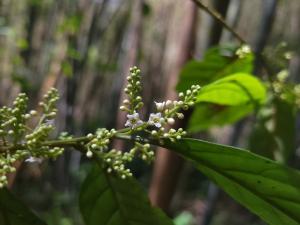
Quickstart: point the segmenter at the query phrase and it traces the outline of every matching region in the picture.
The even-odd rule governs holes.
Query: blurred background
[[[183,66],[191,59],[201,60],[208,49],[214,46],[238,46],[241,42],[205,11],[199,7],[191,0],[64,0],[0,0],[0,106],[9,105],[20,91],[30,95],[30,108],[36,108],[41,96],[53,86],[59,89],[61,96],[58,107],[60,112],[56,122],[58,130],[54,137],[64,130],[77,136],[93,132],[97,127],[120,128],[124,125],[124,115],[118,111],[119,104],[124,97],[122,92],[130,66],[136,65],[142,69],[144,108],[142,113],[145,118],[153,108],[153,101],[160,101],[164,99],[175,99],[175,88]],[[157,155],[158,160],[151,166],[136,161],[130,166],[149,193],[152,203],[161,207],[175,219],[176,225],[205,225],[264,224],[258,218],[236,203],[199,173],[177,156],[160,149]],[[254,50],[253,73],[263,79],[266,73],[262,67],[260,57],[262,53],[271,59],[268,63],[275,74],[284,69],[289,73],[289,82],[296,84],[300,79],[300,2],[296,0],[254,0],[250,1],[238,0],[201,1],[219,12],[226,20]],[[51,225],[83,225],[78,208],[78,192],[90,166],[87,160],[75,151],[67,151],[55,161],[44,162],[41,166],[18,163],[18,174],[10,178],[11,188],[33,209]],[[192,135],[216,142],[243,147],[251,147],[250,136],[259,142],[266,137],[263,129],[253,134],[258,125],[252,117],[224,126],[209,126],[198,130]],[[283,122],[292,125],[285,130],[292,151],[286,163],[296,167],[300,162],[297,153],[297,116],[294,111],[288,111]],[[119,149],[125,148],[124,143],[115,142],[114,146]],[[271,141],[263,146],[271,149]]]

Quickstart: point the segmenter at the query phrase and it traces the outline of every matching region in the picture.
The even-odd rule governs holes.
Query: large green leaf
[[[171,225],[174,223],[162,213],[159,209],[151,207],[151,206],[144,192],[137,182],[133,179],[127,179],[123,180],[112,175],[108,175],[96,165],[86,179],[82,187],[80,195],[80,207],[84,221],[85,221],[86,225],[152,225]]]
[[[0,189],[0,224],[3,225],[45,225],[47,224],[42,221],[34,214],[22,203],[6,189],[4,189],[6,188]]]
[[[170,142],[165,142],[164,147],[177,152],[193,162],[197,168],[215,182],[230,195],[240,203],[259,216],[268,223],[274,225],[300,225],[300,173],[294,170],[269,159],[262,157],[248,151],[240,149],[193,139],[184,139],[174,143]]]
[[[202,61],[193,60],[188,62],[183,68],[180,75],[179,81],[177,85],[177,90],[182,91],[187,90],[192,85],[196,84],[205,85],[211,82],[234,73],[241,72],[247,73],[251,73],[252,70],[253,54],[251,53],[246,54],[242,57],[238,57],[235,53],[237,48],[224,47],[223,45],[218,47],[214,47],[208,50],[205,55]]]
[[[202,88],[197,97],[197,102],[208,102],[223,105],[240,105],[248,103],[252,103],[256,104],[265,101],[266,96],[266,92],[265,88],[259,79],[249,74],[243,73],[237,73],[218,80]]]
[[[215,104],[206,103],[202,103],[197,105],[190,118],[188,122],[188,131],[195,132],[207,129],[213,126],[222,126],[228,124],[233,123],[242,118],[246,116],[253,111],[253,104],[246,104],[234,106],[219,105]]]
[[[189,121],[188,130],[194,132],[202,130],[218,125],[223,125],[233,123],[249,114],[262,103],[266,100],[266,91],[264,86],[260,80],[250,74],[240,73],[236,73],[216,81],[202,88],[197,97],[197,103]]]
[[[252,152],[269,158],[274,159],[274,150],[279,146],[276,142],[274,134],[270,131],[269,130],[264,123],[264,121],[259,120],[253,127],[249,136],[248,141],[249,141],[248,145]]]

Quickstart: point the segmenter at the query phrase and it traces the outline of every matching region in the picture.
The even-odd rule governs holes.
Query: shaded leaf
[[[255,124],[253,128],[249,137],[249,149],[253,152],[260,155],[273,159],[274,157],[274,149],[278,148],[277,147],[277,144],[274,136],[273,133],[268,130],[263,122],[264,121],[260,121],[256,124]]]
[[[233,106],[220,105],[207,103],[201,103],[196,107],[191,116],[188,123],[188,131],[193,132],[204,130],[210,128],[214,126],[222,126],[228,124],[233,123],[246,116],[253,111],[253,105],[249,104]]]
[[[12,194],[5,188],[1,189],[0,190],[0,224],[7,225],[45,225],[47,224],[43,222],[22,203]]]
[[[274,225],[284,225],[282,224],[296,225],[300,225],[300,173],[297,171],[280,164],[276,162],[244,150],[228,146],[221,145],[199,140],[191,139],[183,139],[175,143],[167,142],[162,146],[179,153],[187,159],[193,162],[196,167],[203,173],[215,182],[219,186],[240,203],[259,216],[268,223]]]
[[[173,225],[172,221],[163,214],[159,209],[151,207],[151,206],[144,192],[137,182],[133,179],[121,179],[114,176],[106,174],[96,165],[86,179],[82,187],[80,194],[80,207],[82,215],[86,225],[155,225]]]
[[[292,104],[288,102],[284,101],[280,99],[275,99],[274,102],[275,112],[274,121],[275,125],[274,136],[275,136],[278,143],[279,149],[279,150],[285,161],[288,160],[291,155],[295,152],[296,146],[296,113],[295,106]]]
[[[188,89],[192,85],[196,84],[205,85],[216,80],[234,73],[241,72],[247,73],[251,73],[252,70],[253,54],[250,53],[245,55],[244,57],[240,58],[235,54],[236,48],[220,46],[211,48],[207,51],[202,61],[193,60],[188,62],[182,69],[176,89],[179,91],[184,91]]]

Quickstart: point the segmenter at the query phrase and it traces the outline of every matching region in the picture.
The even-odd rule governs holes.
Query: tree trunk
[[[127,41],[126,46],[127,44],[127,55],[125,55],[125,58],[122,81],[123,82],[120,95],[119,101],[119,105],[122,105],[123,100],[126,98],[125,94],[123,91],[127,84],[126,78],[129,72],[130,67],[134,66],[138,60],[138,53],[140,45],[141,38],[142,32],[142,14],[143,0],[134,0],[133,3],[131,15],[131,22],[128,33]],[[117,115],[116,122],[116,128],[119,129],[123,128],[126,121],[126,113],[119,110]],[[115,140],[113,144],[114,148],[119,149],[117,150],[122,150],[124,145],[121,140]]]
[[[178,76],[184,63],[192,56],[194,48],[197,9],[192,1],[186,1],[179,4],[177,2],[179,14],[174,21],[174,26],[169,35],[169,40],[167,40],[166,71],[169,75],[167,76],[165,98],[168,99],[175,100],[177,96],[175,89],[178,80]],[[182,168],[183,162],[182,158],[175,154],[162,148],[158,148],[157,153],[153,175],[149,192],[149,196],[153,204],[161,208],[167,212],[171,201],[171,200],[176,188],[178,177]],[[182,122],[176,124],[175,127],[182,127]]]

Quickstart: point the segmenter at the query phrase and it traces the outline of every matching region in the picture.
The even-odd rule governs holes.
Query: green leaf
[[[183,68],[180,75],[179,81],[176,88],[179,91],[184,91],[188,89],[192,85],[196,84],[205,85],[211,82],[234,73],[241,72],[247,73],[251,73],[252,69],[253,55],[252,53],[246,54],[244,57],[240,58],[235,54],[236,48],[232,48],[224,46],[220,46],[218,47],[214,47],[208,50],[205,55],[202,61],[193,60],[188,62]]]
[[[233,106],[229,106],[221,105],[206,103],[202,103],[196,106],[188,122],[188,132],[196,132],[210,128],[214,126],[222,126],[228,124],[233,123],[246,116],[253,111],[253,105],[249,104]]]
[[[259,79],[249,74],[243,73],[236,73],[216,81],[202,88],[197,98],[197,102],[208,102],[223,105],[240,105],[248,103],[261,103],[265,100],[266,96],[266,92],[265,88]]]
[[[199,170],[215,182],[219,186],[240,203],[259,216],[268,223],[272,225],[281,225],[285,224],[292,225],[300,225],[300,174],[299,172],[271,160],[241,149],[236,148],[193,139],[183,139],[174,143],[170,142],[166,142],[163,146],[179,153],[187,159],[192,161]]]
[[[292,104],[286,101],[276,98],[274,101],[275,112],[274,119],[275,127],[274,131],[274,135],[278,144],[280,153],[282,156],[284,161],[287,161],[290,157],[295,151],[296,147],[296,114],[295,105]]]
[[[274,159],[274,149],[276,149],[278,145],[277,144],[274,136],[272,132],[269,131],[263,121],[259,120],[254,126],[250,134],[249,139],[249,149],[251,149],[251,151],[255,153],[269,158]]]
[[[5,188],[1,189],[0,190],[0,224],[7,225],[45,225],[47,224],[43,222],[22,203],[12,194]]]
[[[258,107],[262,103],[266,100],[266,91],[264,86],[259,79],[251,75],[243,73],[237,73],[218,80],[202,88],[197,97],[197,103],[188,123],[188,131],[195,132],[202,130],[207,129],[213,126],[221,126],[227,124],[233,123],[246,116]]]
[[[151,206],[144,192],[137,182],[132,178],[123,180],[112,175],[108,175],[96,165],[86,179],[82,187],[80,195],[80,207],[82,215],[86,225],[155,225],[171,225],[174,223],[162,213],[159,209],[151,207]]]

